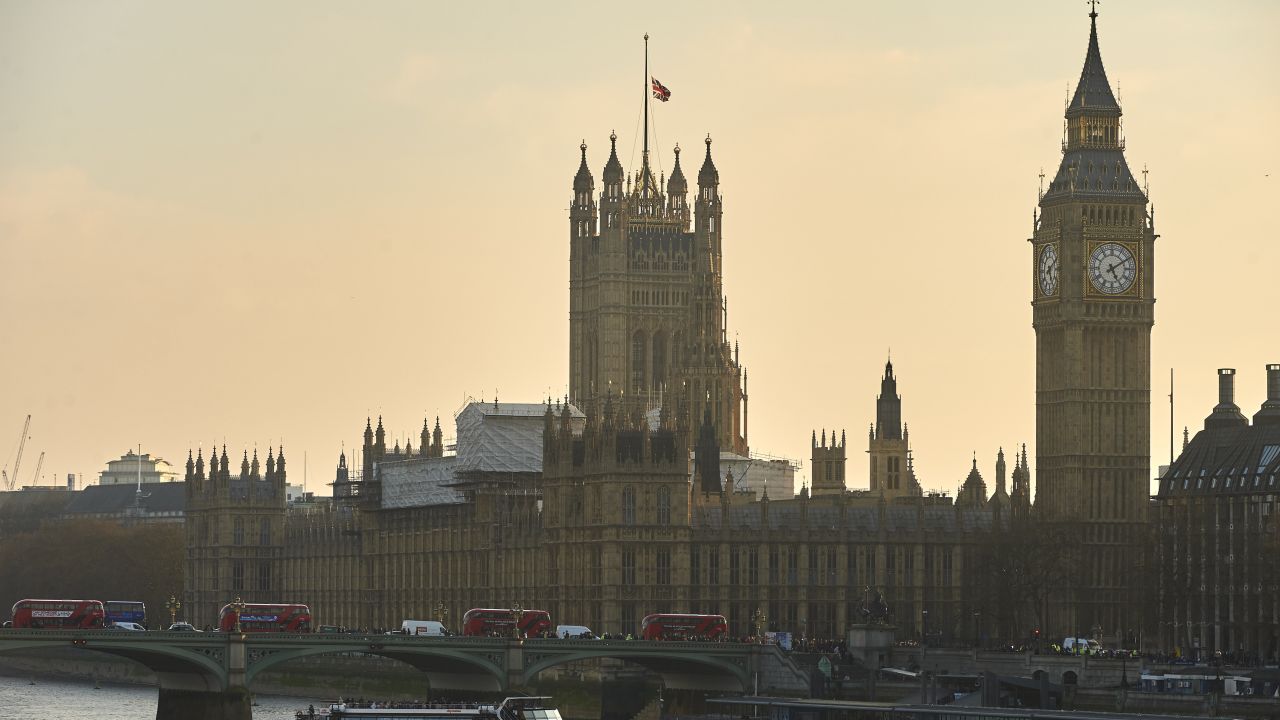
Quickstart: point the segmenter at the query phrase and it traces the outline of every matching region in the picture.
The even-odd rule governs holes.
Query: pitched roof
[[[1280,425],[1256,424],[1227,427],[1211,427],[1197,433],[1159,482],[1158,497],[1229,494],[1273,493],[1280,489]]]
[[[118,484],[116,485],[91,485],[76,493],[74,498],[64,507],[64,514],[115,514],[122,513],[135,505],[136,486],[131,484]],[[140,506],[148,513],[162,513],[185,512],[185,482],[144,484]]]
[[[1091,13],[1091,26],[1089,42],[1085,60],[1075,94],[1067,110],[1067,117],[1079,114],[1102,112],[1110,114],[1120,114],[1120,107],[1111,90],[1101,58],[1097,36],[1096,13]]]

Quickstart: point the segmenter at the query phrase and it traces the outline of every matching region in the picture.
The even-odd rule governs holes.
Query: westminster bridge
[[[0,653],[69,646],[134,660],[154,672],[160,685],[157,718],[229,718],[247,720],[251,717],[250,687],[257,674],[287,662],[312,656],[343,653],[362,653],[398,660],[423,672],[432,690],[502,692],[529,685],[542,670],[579,661],[609,658],[635,663],[660,676],[667,688],[748,693],[768,678],[769,686],[807,686],[807,677],[777,646],[724,642],[694,642],[615,640],[517,639],[388,635],[166,632],[131,632],[115,630],[0,630]]]

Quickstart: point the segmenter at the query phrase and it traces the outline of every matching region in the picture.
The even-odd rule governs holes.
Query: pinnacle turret
[[[681,150],[678,144],[674,147],[675,163],[671,175],[667,182],[667,191],[670,196],[682,196],[686,194],[688,189],[687,181],[683,173],[680,161],[680,154]]]
[[[584,140],[580,146],[581,154],[581,158],[580,165],[574,179],[574,187],[575,193],[590,193],[594,187],[593,177],[589,169],[586,156],[587,146]]]
[[[607,185],[612,184],[621,183],[623,176],[623,169],[616,153],[616,142],[617,138],[616,133],[610,133],[611,148],[610,155],[603,171],[603,180]]]
[[[718,172],[712,159],[711,154],[711,147],[712,141],[709,133],[705,139],[706,149],[706,153],[704,162],[699,172],[698,182],[700,187],[713,187],[718,186]]]

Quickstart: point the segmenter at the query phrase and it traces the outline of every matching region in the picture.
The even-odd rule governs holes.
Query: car
[[[200,630],[196,629],[193,625],[187,622],[175,622],[168,627],[168,631],[191,632],[200,632]]]
[[[339,634],[345,632],[345,628],[335,625],[320,625],[315,632],[322,634]]]
[[[145,632],[146,628],[140,624],[134,622],[118,621],[107,627],[108,630],[117,630],[139,632]]]

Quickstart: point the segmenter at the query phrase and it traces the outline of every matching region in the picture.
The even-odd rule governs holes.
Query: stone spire
[[[1090,36],[1085,61],[1075,93],[1067,111],[1068,117],[1081,114],[1113,113],[1118,116],[1121,111],[1109,85],[1099,48],[1096,20],[1098,16],[1096,9],[1089,14],[1091,22]]]

